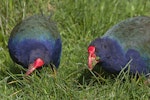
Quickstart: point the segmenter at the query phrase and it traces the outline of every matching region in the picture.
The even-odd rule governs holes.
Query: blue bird
[[[57,28],[55,22],[48,18],[43,15],[34,15],[22,21],[14,27],[14,28],[11,33],[8,43],[8,47],[10,55],[13,61],[20,65],[21,65],[25,68],[28,68],[26,75],[30,75],[34,70],[43,66],[44,65],[49,65],[53,66],[52,69],[55,65],[56,69],[59,67],[60,61],[61,52],[62,46],[61,37]]]
[[[133,74],[140,73],[138,74],[143,74],[147,75],[150,71],[150,17],[142,16],[137,16],[139,17],[135,17],[124,20],[119,23],[115,25],[111,28],[101,37],[99,37],[92,41],[88,47],[88,66],[90,70],[92,70],[95,62],[96,65],[97,63],[100,64],[103,69],[110,73],[115,74],[119,73],[123,68],[125,69],[125,71],[129,69],[129,72]],[[130,67],[124,68],[125,67],[128,62],[130,62],[129,65]],[[98,60],[97,58],[98,56]]]

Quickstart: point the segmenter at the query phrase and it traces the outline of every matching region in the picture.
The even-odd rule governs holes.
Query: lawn
[[[126,73],[123,72],[116,76],[104,72],[100,67],[96,68],[93,72],[89,71],[87,65],[87,47],[91,41],[95,38],[103,35],[110,27],[114,25],[120,21],[131,17],[143,15],[146,16],[150,16],[150,0],[1,0],[0,5],[0,99],[3,100],[150,100],[150,87],[144,84],[145,77],[136,78],[136,76],[130,76]],[[26,69],[24,69],[20,66],[14,63],[11,59],[8,52],[7,46],[7,42],[12,29],[18,23],[23,19],[35,14],[40,14],[41,10],[46,16],[53,14],[52,19],[56,21],[62,38],[63,47],[61,59],[61,63],[58,70],[56,78],[53,73],[49,67],[43,67],[40,72],[36,71],[28,78],[24,77],[24,73]]]

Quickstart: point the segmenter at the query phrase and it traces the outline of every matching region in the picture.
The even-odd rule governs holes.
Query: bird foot
[[[149,72],[146,76],[146,81],[144,81],[145,86],[146,85],[150,85],[150,74]]]
[[[144,81],[145,86],[146,85],[150,85],[150,78],[149,76],[146,80],[147,81]]]

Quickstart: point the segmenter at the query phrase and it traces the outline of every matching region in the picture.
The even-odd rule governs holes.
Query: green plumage
[[[110,29],[105,33],[104,37],[108,37],[116,40],[121,44],[124,50],[128,50],[130,47],[130,49],[134,49],[141,53],[144,56],[148,56],[150,59],[150,17],[138,16],[140,17],[136,17],[125,20],[117,24]]]
[[[19,39],[16,41],[20,41],[20,40],[28,38],[29,40],[29,38],[34,39],[32,38],[37,39],[41,39],[41,40],[46,38],[47,39],[56,39],[60,37],[59,32],[57,30],[57,26],[56,28],[55,22],[54,22],[42,15],[35,15],[29,18],[24,20],[17,25],[13,30],[11,36],[13,39],[13,36],[18,37],[17,39]]]

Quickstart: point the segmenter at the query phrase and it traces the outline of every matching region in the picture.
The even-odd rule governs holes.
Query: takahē
[[[56,66],[54,67],[58,68],[60,63],[61,49],[62,48],[61,37],[57,29],[55,22],[48,18],[43,15],[34,15],[24,20],[15,26],[11,33],[10,38],[8,43],[8,47],[10,55],[13,61],[19,64],[28,69],[26,73],[26,75],[27,75],[31,74],[34,70],[43,66],[44,65],[51,65],[51,67]]]
[[[147,75],[150,71],[150,17],[143,16],[140,16],[136,17],[130,18],[119,23],[115,25],[111,28],[101,37],[97,38],[93,41],[90,44],[88,48],[88,66],[90,70],[92,70],[94,62],[100,64],[103,69],[110,73],[116,74],[118,73],[124,68],[124,70],[129,70],[130,73],[134,74],[138,73],[139,74],[143,74]],[[123,67],[125,67],[128,62],[130,62],[129,65],[130,67],[125,68]],[[98,58],[100,59],[95,59]]]

